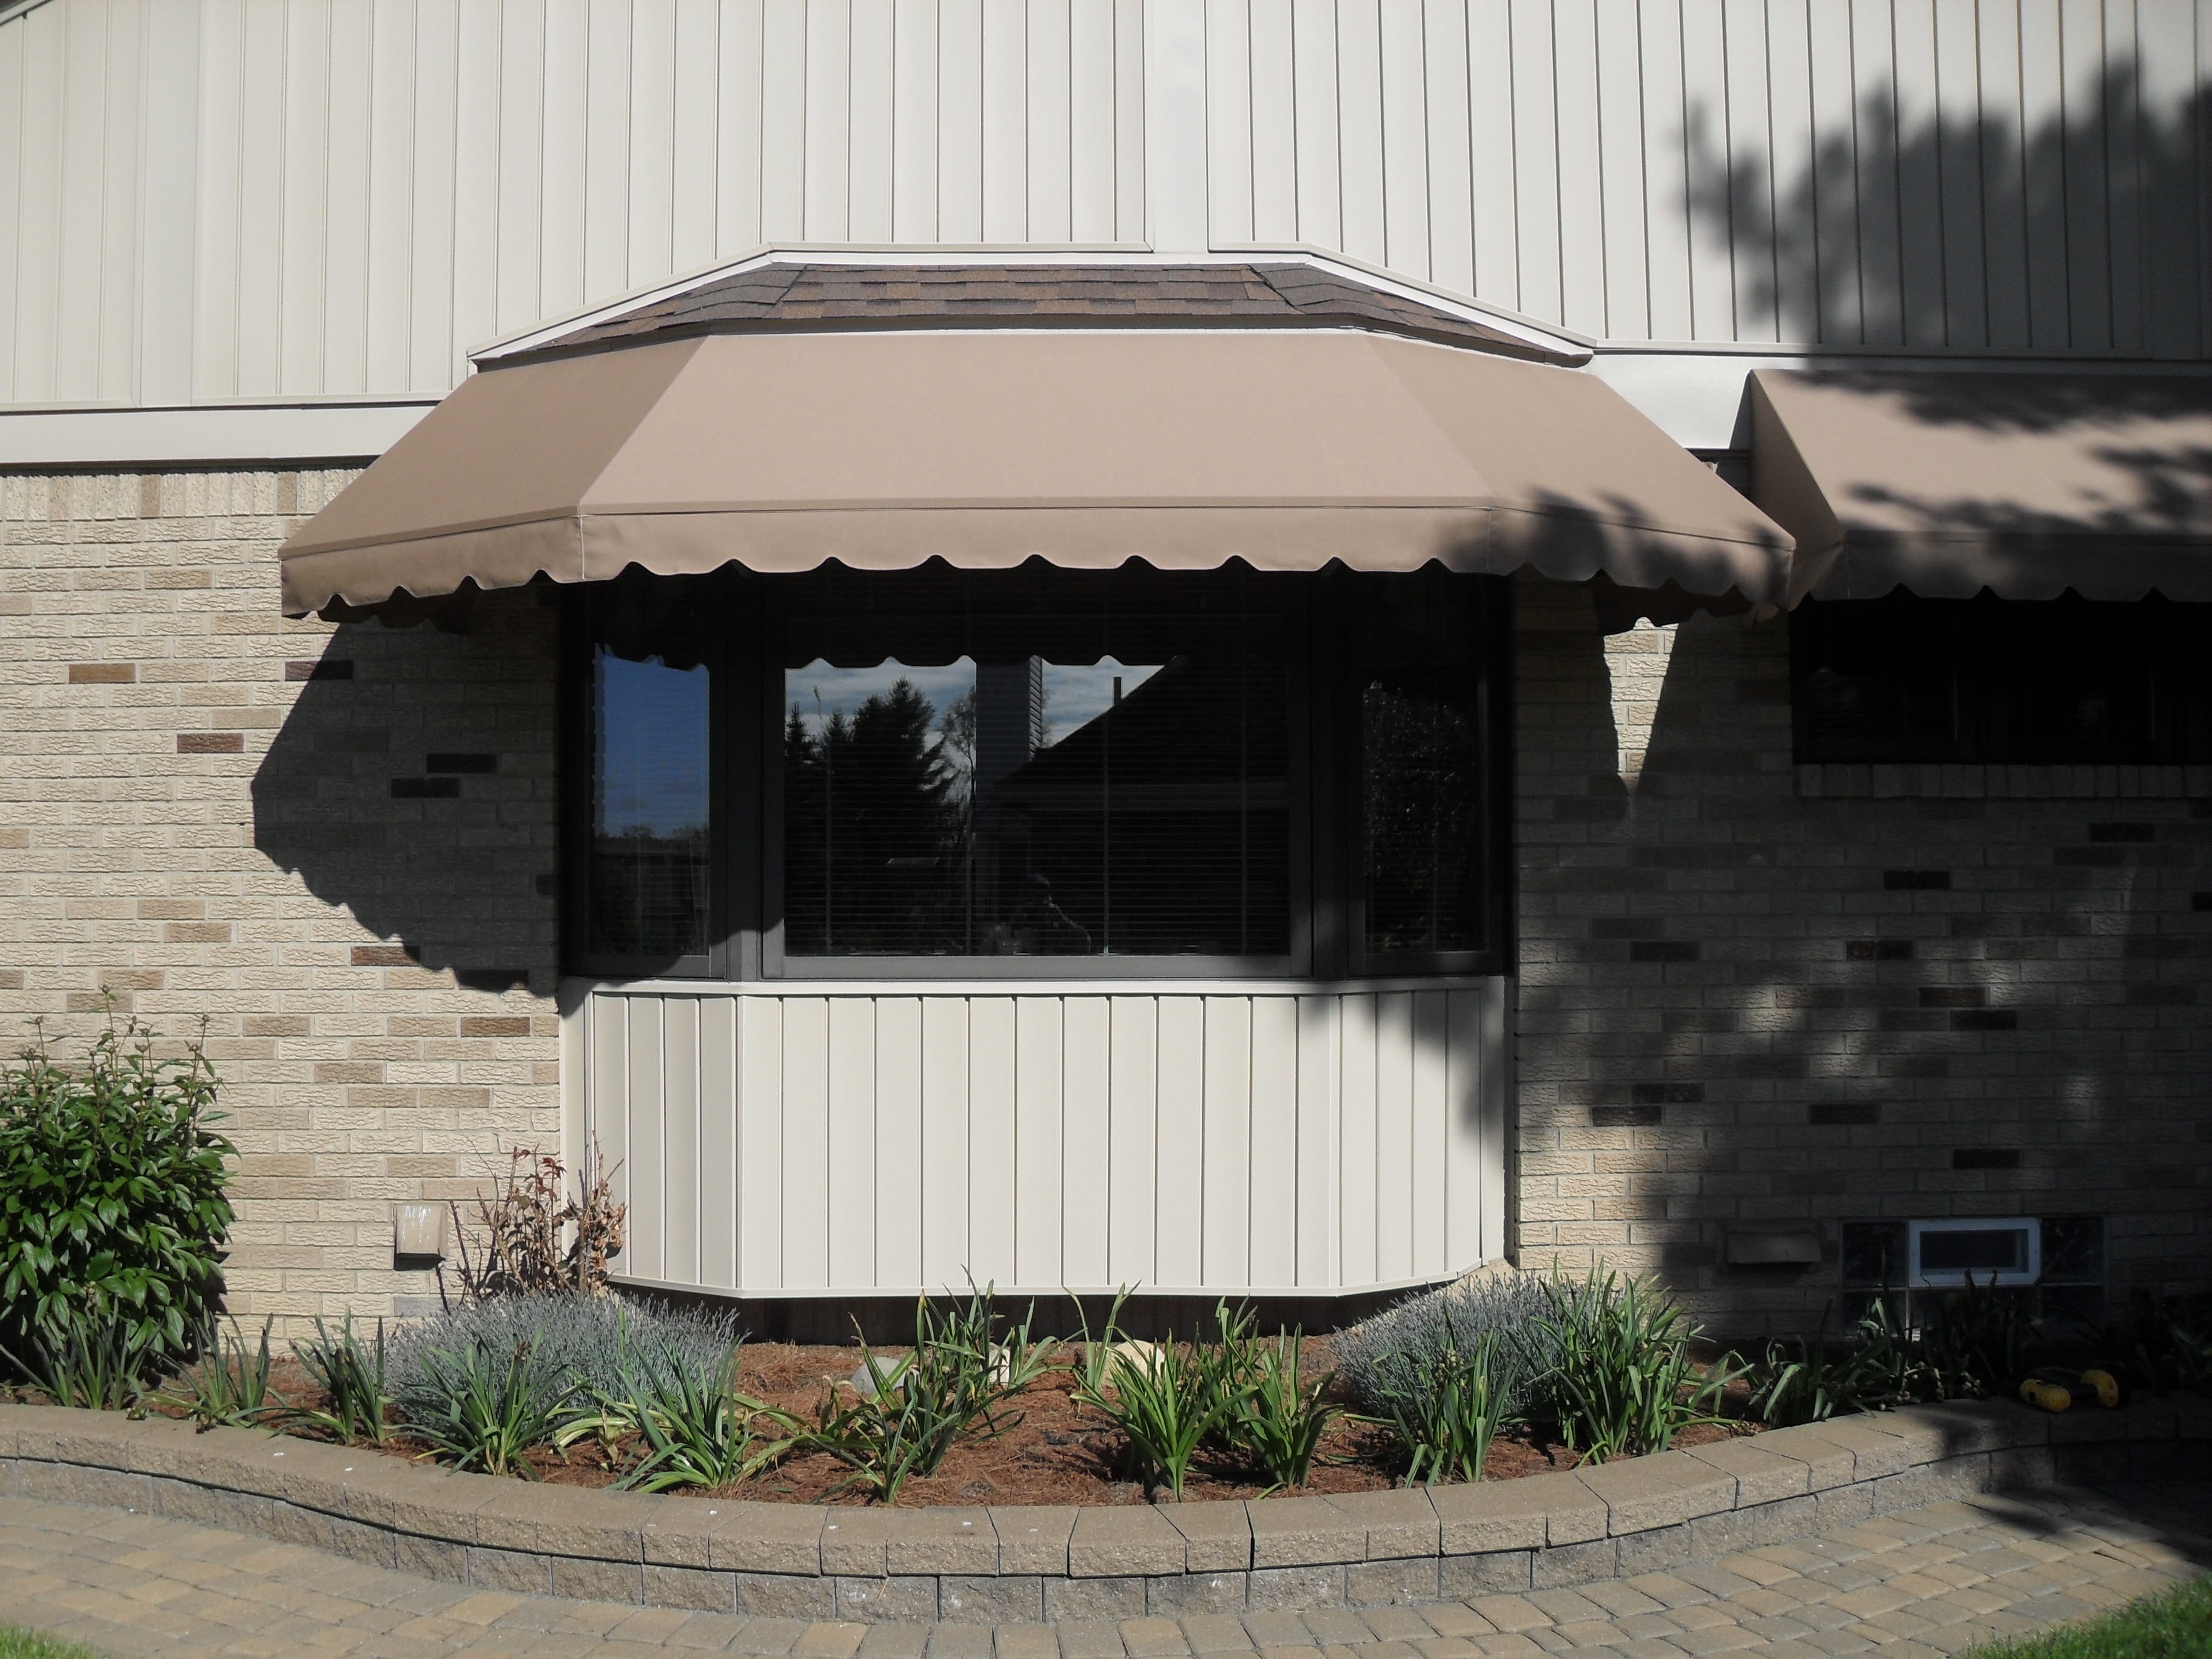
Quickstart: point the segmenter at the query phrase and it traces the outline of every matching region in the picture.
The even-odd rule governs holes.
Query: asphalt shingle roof
[[[692,332],[809,331],[834,326],[1020,325],[1357,326],[1544,361],[1579,360],[1465,317],[1307,264],[860,264],[779,261],[731,275],[538,344],[538,351]]]

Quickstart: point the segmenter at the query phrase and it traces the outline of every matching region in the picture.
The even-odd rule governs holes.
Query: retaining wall
[[[1175,1613],[1418,1603],[1597,1581],[1772,1542],[1940,1499],[2009,1488],[2206,1474],[2212,1443],[2212,1402],[2183,1398],[2053,1418],[2005,1401],[1906,1408],[1525,1480],[1339,1496],[1133,1506],[877,1509],[648,1496],[460,1474],[363,1450],[234,1429],[198,1433],[178,1421],[32,1407],[0,1407],[0,1492],[56,1501],[107,1504],[258,1534],[449,1582],[681,1608],[860,1621],[1006,1623]]]

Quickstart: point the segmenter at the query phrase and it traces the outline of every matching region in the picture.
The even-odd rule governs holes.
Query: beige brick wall
[[[349,472],[193,473],[153,476],[0,477],[0,1032],[11,1044],[34,1015],[67,1047],[99,1028],[106,994],[173,1041],[204,1018],[240,1160],[229,1285],[240,1315],[380,1314],[428,1289],[426,1275],[393,1272],[388,1206],[395,1200],[466,1194],[509,1144],[558,1142],[554,939],[554,612],[527,592],[489,596],[465,634],[285,621],[278,613],[275,547],[352,476]],[[431,755],[493,769],[428,773]]]
[[[1918,1216],[2103,1213],[2117,1287],[2190,1288],[2212,1284],[2212,1066],[2203,989],[2212,907],[2212,819],[2188,799],[1801,799],[1791,756],[1785,622],[1710,619],[1603,636],[1583,590],[1528,579],[1517,584],[1519,1242],[1524,1261],[1657,1267],[1731,1334],[1811,1324],[1834,1291],[1838,1222]],[[1717,1261],[1728,1224],[1808,1220],[1820,1224],[1832,1258],[1818,1273],[1725,1269]],[[1941,872],[1948,887],[1896,885],[1898,872]],[[2018,1168],[1972,1168],[1989,1152],[2018,1153]]]

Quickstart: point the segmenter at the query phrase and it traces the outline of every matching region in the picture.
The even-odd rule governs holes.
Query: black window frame
[[[600,634],[594,612],[611,583],[578,584],[563,588],[560,679],[562,962],[569,975],[611,980],[660,979],[759,985],[856,981],[1099,983],[1139,981],[1297,981],[1493,976],[1510,972],[1514,946],[1511,897],[1511,623],[1508,580],[1428,571],[1378,575],[1333,568],[1320,573],[1256,574],[1284,585],[1288,678],[1288,952],[1265,956],[792,956],[783,950],[781,896],[783,585],[789,580],[731,567],[703,577],[653,578],[632,569],[618,580],[699,582],[709,619],[710,866],[714,872],[708,951],[678,958],[594,954],[587,945],[593,774],[592,653]],[[1481,750],[1482,948],[1470,951],[1370,952],[1364,947],[1361,715],[1358,697],[1345,695],[1355,668],[1340,620],[1363,581],[1418,580],[1467,582],[1480,641],[1474,671]]]

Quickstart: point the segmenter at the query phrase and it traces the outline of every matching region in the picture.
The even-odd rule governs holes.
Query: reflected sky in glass
[[[635,830],[663,837],[704,827],[707,819],[708,787],[708,672],[703,665],[687,670],[671,669],[657,659],[640,663],[617,657],[601,648],[597,661],[598,798],[595,803],[595,830],[603,835],[618,835]]]
[[[955,700],[975,689],[975,664],[965,656],[947,665],[915,667],[892,659],[866,668],[840,668],[820,659],[785,673],[786,709],[796,708],[808,735],[818,738],[824,720],[840,713],[848,720],[870,696],[885,695],[903,678],[941,714]],[[1120,676],[1125,697],[1152,677],[1162,665],[1128,665],[1109,656],[1091,665],[1046,664],[1043,669],[1048,742],[1063,738],[1106,710],[1112,703],[1114,678]]]

